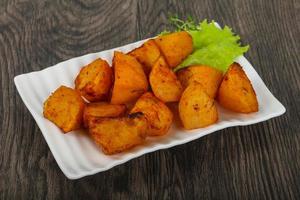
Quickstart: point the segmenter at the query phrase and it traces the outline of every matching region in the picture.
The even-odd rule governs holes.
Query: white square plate
[[[140,46],[145,40],[117,48],[70,59],[40,71],[19,75],[14,78],[16,87],[23,101],[34,118],[38,125],[50,149],[60,168],[69,179],[77,179],[89,175],[104,171],[147,153],[167,148],[186,143],[218,130],[229,127],[253,124],[281,115],[285,112],[284,106],[272,95],[250,63],[243,57],[239,57],[236,61],[241,64],[251,81],[258,97],[259,107],[259,112],[252,114],[241,114],[233,113],[219,107],[219,122],[208,127],[189,131],[182,130],[174,124],[166,136],[153,138],[147,138],[145,144],[139,146],[129,151],[111,156],[105,155],[94,143],[89,137],[85,135],[83,130],[75,131],[65,134],[52,123],[43,117],[43,103],[52,92],[61,85],[74,87],[74,80],[81,67],[89,63],[99,57],[106,60],[111,64],[114,50],[122,51],[126,53],[135,48]]]

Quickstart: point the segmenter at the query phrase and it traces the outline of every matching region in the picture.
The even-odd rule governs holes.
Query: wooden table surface
[[[244,0],[214,1],[210,0],[192,1],[187,0],[159,1],[144,1],[114,0],[110,1],[82,0],[12,0],[0,0],[0,70],[1,74],[0,119],[0,199],[161,199],[300,199],[300,43],[300,0]],[[68,180],[63,174],[56,163],[38,127],[16,91],[13,80],[16,75],[42,69],[73,57],[112,48],[156,35],[166,27],[168,13],[176,13],[180,16],[192,15],[197,19],[214,19],[222,25],[228,24],[241,36],[242,42],[252,47],[246,55],[271,91],[285,106],[287,111],[283,116],[250,126],[229,128],[209,135],[187,144],[145,155],[105,172],[77,180]]]

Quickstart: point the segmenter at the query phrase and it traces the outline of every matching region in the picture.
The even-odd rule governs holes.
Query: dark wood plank
[[[0,117],[0,199],[84,199],[204,199],[300,199],[300,55],[300,4],[298,0],[272,1],[256,0],[246,1],[233,0],[223,1],[183,1],[179,0],[159,1],[142,0],[138,1],[123,0],[101,1],[83,0],[63,1],[15,0],[11,1],[1,0],[0,5],[0,72],[1,76]],[[42,69],[69,58],[118,46],[155,35],[167,27],[167,18],[169,13],[177,13],[181,16],[191,15],[198,19],[214,19],[222,25],[227,24],[242,37],[242,42],[252,45],[247,56],[272,92],[287,108],[286,115],[252,126],[229,128],[209,135],[196,141],[169,149],[151,153],[105,172],[73,181],[68,180],[59,169],[40,131],[18,95],[13,83],[13,77],[19,74]]]

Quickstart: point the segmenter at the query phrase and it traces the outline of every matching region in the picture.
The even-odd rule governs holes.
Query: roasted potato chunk
[[[89,121],[95,118],[112,117],[119,117],[125,114],[126,110],[126,106],[124,105],[120,105],[110,104],[106,102],[98,102],[94,103],[91,103],[86,106],[84,110],[83,116],[84,126],[87,127],[88,127],[88,125]]]
[[[65,86],[61,86],[53,93],[52,93],[44,103],[43,112],[44,117],[53,122],[57,126],[65,133],[70,131],[75,130],[80,128],[82,123],[82,117],[85,104],[79,93],[77,91]]]
[[[141,144],[145,140],[148,127],[148,123],[146,119],[142,113],[131,113],[128,117],[116,118],[111,118],[95,119],[90,121],[89,126],[89,133],[92,138],[98,145],[102,147],[103,152],[106,154],[113,154],[121,152],[129,149],[135,146]]]
[[[147,92],[140,97],[131,111],[131,113],[140,112],[142,112],[145,116],[149,123],[149,127],[147,133],[150,136],[159,136],[163,135],[167,133],[172,123],[173,115],[169,108],[161,101],[157,98],[150,92]]]
[[[134,57],[142,64],[145,74],[149,74],[155,62],[159,57],[160,55],[160,51],[153,39],[151,39],[147,41],[140,47],[135,49],[128,53],[130,55]]]
[[[187,68],[185,68],[177,72],[177,76],[181,83],[184,88],[185,88],[191,83],[195,81],[199,82],[203,87],[206,92],[211,98],[215,98],[218,90],[218,88],[222,80],[223,74],[222,72],[215,68],[203,65],[195,65]]]
[[[187,32],[183,31],[182,32],[178,32],[172,33],[166,35],[160,36],[155,39],[155,41],[165,58],[168,64],[171,68],[173,68],[180,64],[188,55],[192,53],[193,49],[193,43],[192,38]]]
[[[112,84],[112,69],[111,69],[106,61],[99,58],[95,60],[91,63],[83,67],[80,71],[75,80],[75,89],[79,91],[84,98],[92,102],[102,100],[107,98]]]
[[[236,112],[243,113],[249,113],[258,111],[258,103],[255,92],[250,81],[240,65],[237,63],[233,63],[225,74],[218,91],[218,95],[217,100],[223,107]]]
[[[156,62],[153,67],[150,74],[149,79],[152,90],[155,96],[164,102],[174,102],[179,101],[180,97],[182,93],[182,87],[180,82],[177,78],[175,74],[168,66],[166,62],[163,57],[160,57]]]
[[[121,53],[116,51],[114,55],[113,61],[114,77],[115,77],[114,84],[112,92],[111,101],[112,104],[125,104],[133,101],[137,99],[144,93],[148,90],[148,82],[142,67],[140,63],[132,56]]]
[[[214,123],[218,120],[218,115],[217,108],[212,98],[208,96],[201,84],[195,81],[192,83],[190,83],[183,93],[179,103],[179,115],[185,129],[193,129],[198,128],[205,127]]]

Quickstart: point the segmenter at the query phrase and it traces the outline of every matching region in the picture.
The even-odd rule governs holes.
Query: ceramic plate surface
[[[36,121],[54,157],[63,173],[70,179],[74,179],[104,171],[147,153],[161,149],[165,149],[192,141],[215,131],[229,127],[253,124],[264,121],[283,114],[285,110],[284,106],[274,97],[265,85],[260,77],[245,57],[240,57],[236,60],[243,68],[251,81],[256,92],[259,104],[259,112],[252,114],[241,114],[233,113],[219,107],[219,122],[208,127],[189,131],[183,130],[174,124],[167,135],[162,137],[148,138],[144,144],[126,152],[110,156],[105,155],[101,150],[90,138],[86,136],[84,130],[75,131],[65,134],[52,123],[43,117],[43,103],[51,93],[61,85],[74,87],[74,80],[81,67],[89,63],[99,57],[106,60],[111,64],[114,50],[122,51],[126,53],[135,48],[140,46],[145,40],[117,48],[70,59],[40,71],[19,75],[14,78],[16,87],[24,103]]]

